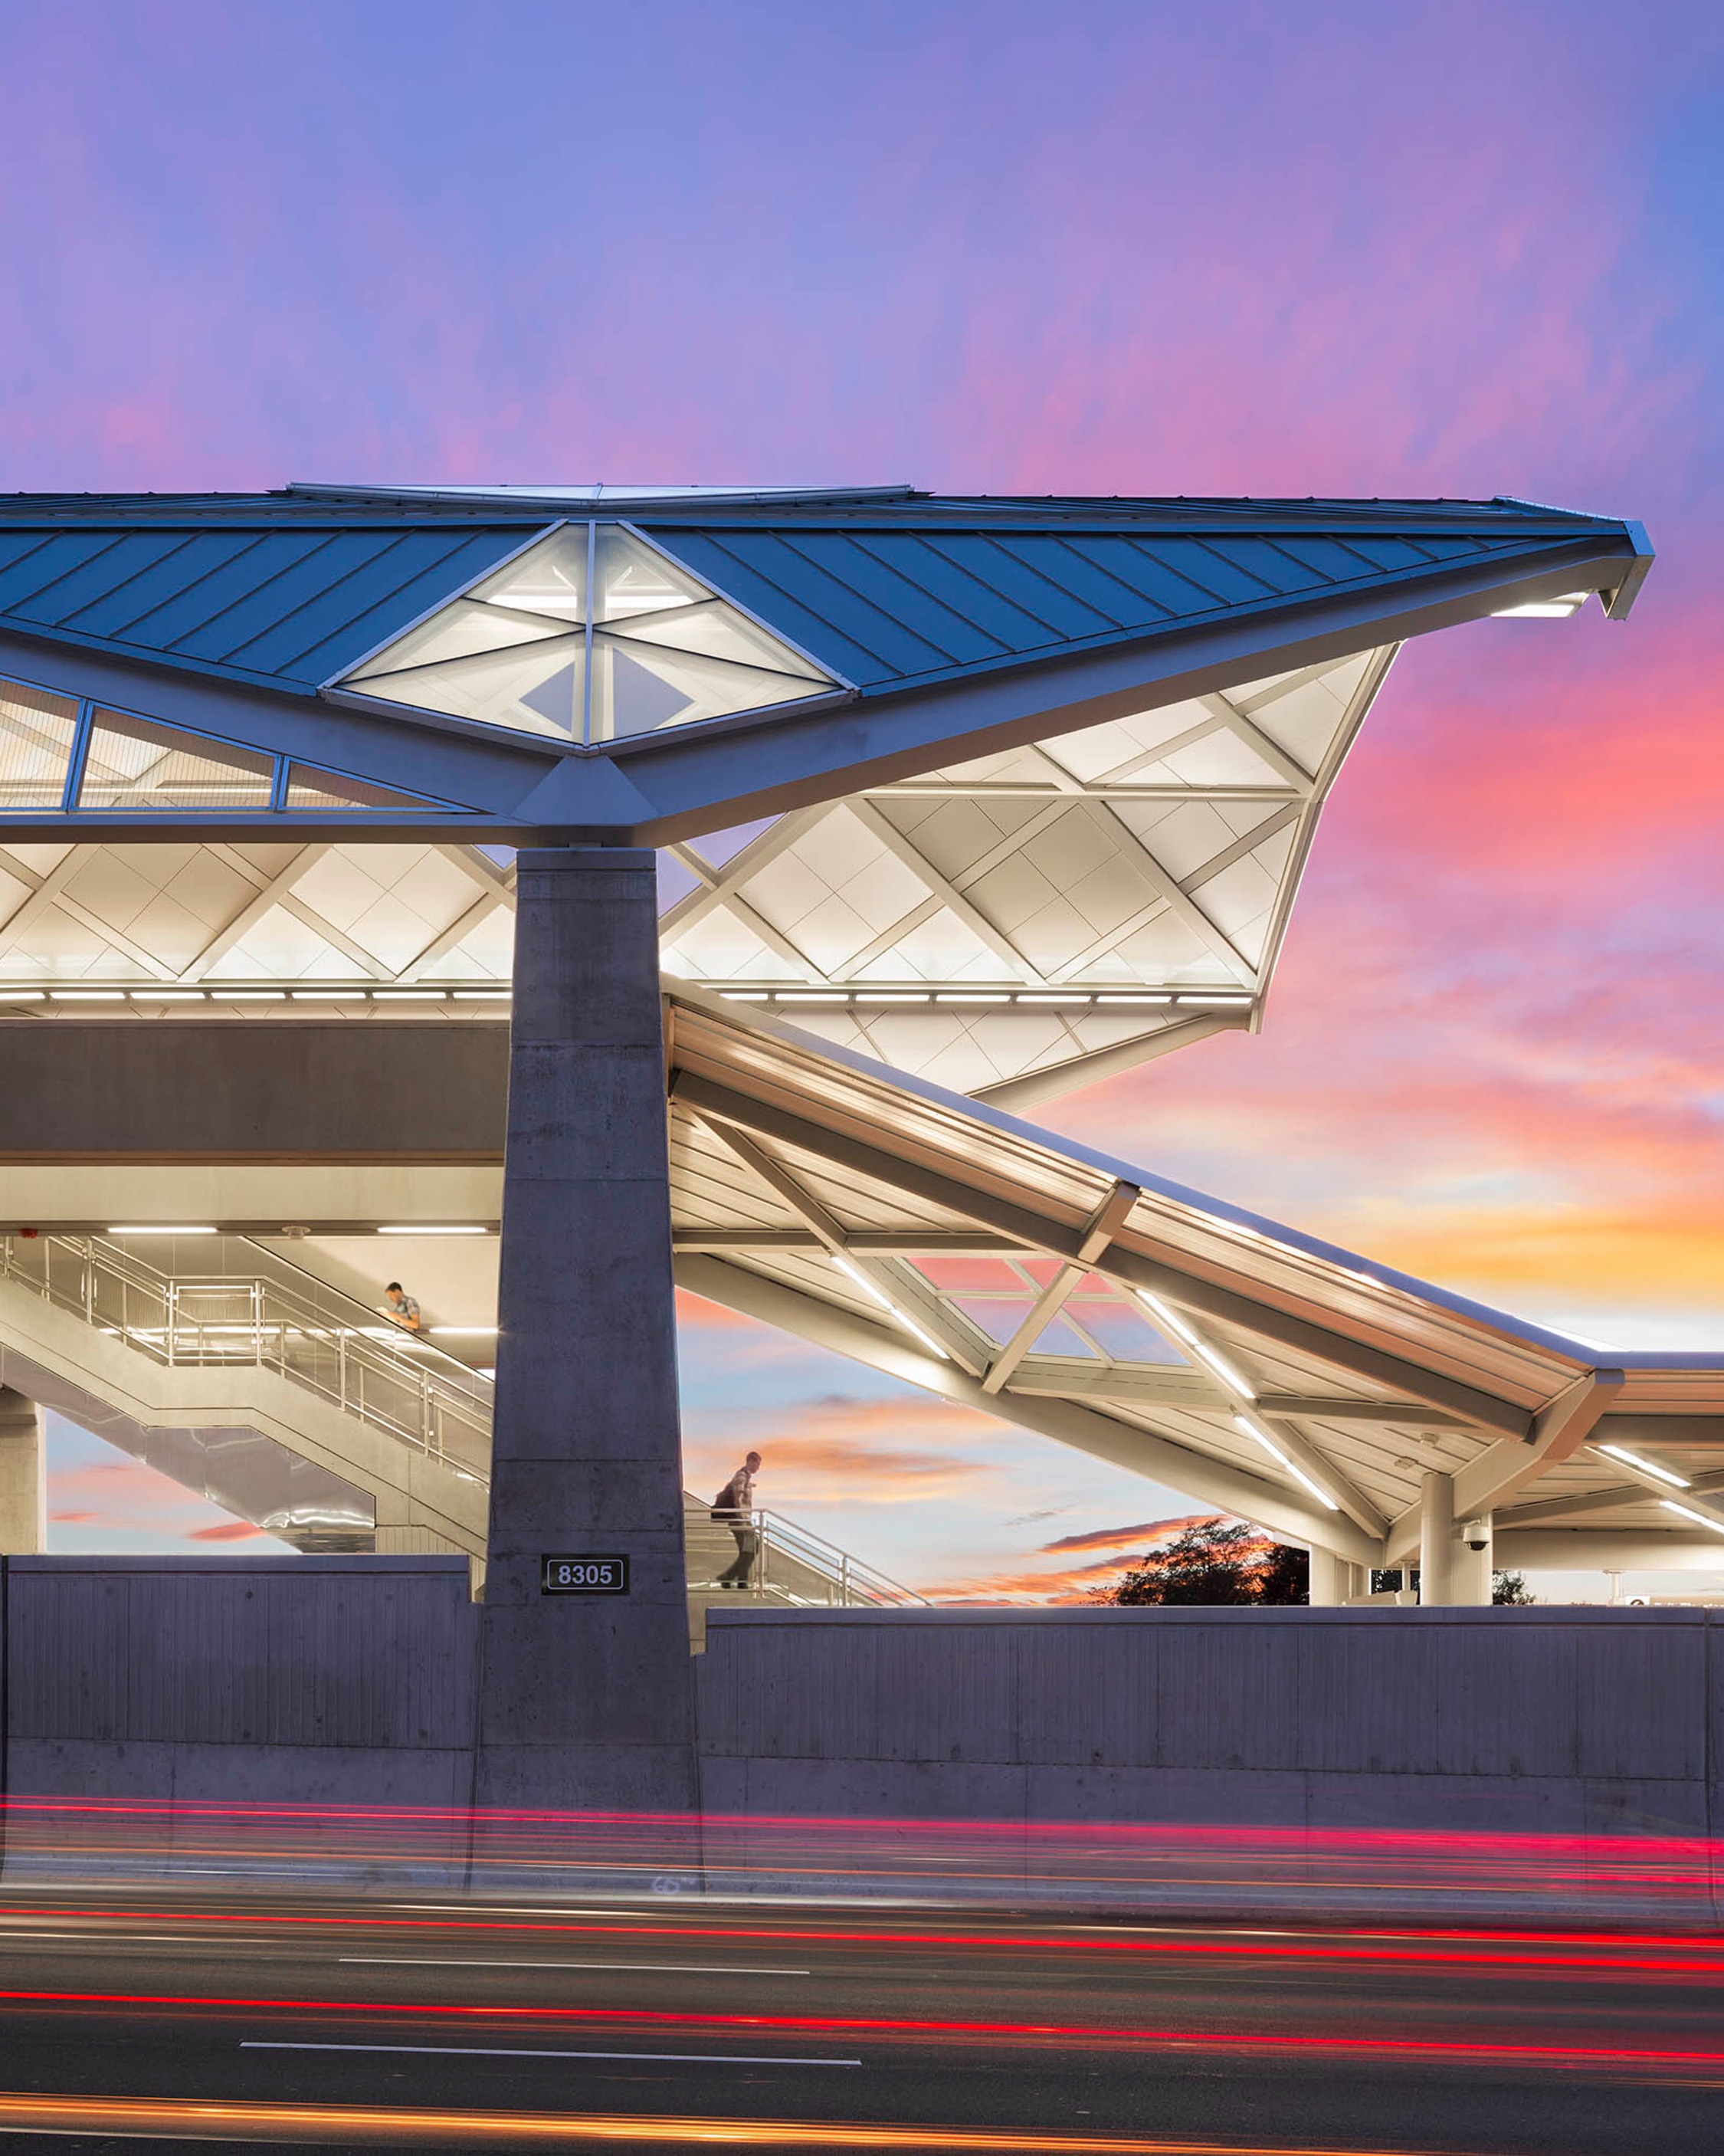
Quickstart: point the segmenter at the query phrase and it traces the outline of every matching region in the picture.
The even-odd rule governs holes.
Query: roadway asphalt
[[[0,1889],[0,2132],[44,2150],[119,2149],[138,2134],[192,2147],[684,2148],[1434,2152],[1495,2156],[1716,2156],[1724,2148],[1724,1941],[1670,1935],[1152,1926],[759,1903],[557,1904],[62,1886]]]

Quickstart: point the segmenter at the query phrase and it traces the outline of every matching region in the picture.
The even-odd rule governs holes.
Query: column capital
[[[521,850],[516,857],[517,874],[554,874],[603,872],[656,872],[656,855],[653,848],[572,844],[566,847],[536,847]]]

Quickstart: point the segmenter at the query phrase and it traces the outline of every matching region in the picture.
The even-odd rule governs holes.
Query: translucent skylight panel
[[[588,527],[585,523],[563,527],[482,581],[469,595],[473,598],[574,624],[587,619]]]
[[[421,799],[365,782],[325,772],[295,763],[290,767],[285,806],[290,809],[304,809],[365,808],[412,809],[426,806]]]
[[[361,685],[366,695],[495,725],[577,741],[581,738],[586,660],[584,632],[579,630],[526,647],[369,677]]]
[[[367,661],[346,679],[365,694],[426,710],[589,743],[638,736],[713,716],[795,701],[829,685],[829,678],[652,546],[617,525],[584,523],[561,527]]]
[[[654,549],[616,525],[599,525],[595,541],[595,576],[598,595],[594,620],[607,622],[671,608],[679,608],[712,598],[709,589]]]
[[[62,802],[77,717],[77,702],[14,684],[0,682],[0,808],[59,808]]]
[[[593,695],[587,738],[594,742],[640,735],[669,726],[799,700],[813,693],[816,685],[807,679],[612,637],[602,630],[594,636]]]
[[[826,677],[777,639],[722,601],[707,601],[662,614],[644,615],[629,621],[626,627],[612,631],[616,637],[662,645],[777,672],[797,675],[812,683],[824,686]]]
[[[82,809],[269,809],[273,788],[274,760],[270,757],[144,721],[103,711],[96,715],[77,805]]]
[[[393,673],[407,668],[500,650],[567,633],[567,624],[542,618],[536,619],[464,600],[447,608],[403,637],[349,677],[355,684],[364,682],[374,673]]]

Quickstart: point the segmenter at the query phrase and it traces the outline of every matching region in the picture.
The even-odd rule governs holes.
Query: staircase
[[[162,1270],[122,1243],[100,1236],[0,1236],[0,1380],[304,1552],[485,1552],[493,1392],[490,1379],[262,1245],[237,1235],[197,1238],[198,1270]],[[774,1513],[757,1514],[762,1550],[746,1594],[717,1589],[715,1577],[736,1554],[730,1532],[691,1494],[685,1497],[691,1618],[699,1640],[710,1600],[832,1607],[921,1601],[913,1592]]]

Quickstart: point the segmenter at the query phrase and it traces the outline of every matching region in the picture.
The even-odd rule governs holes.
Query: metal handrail
[[[805,1528],[768,1511],[755,1510],[747,1516],[758,1538],[751,1583],[753,1591],[775,1599],[813,1606],[876,1606],[926,1604],[926,1598]],[[684,1492],[691,1578],[703,1552],[711,1563],[732,1559],[728,1519],[707,1524],[708,1505],[692,1493]]]
[[[200,1238],[198,1249],[219,1262],[196,1273],[166,1273],[126,1247],[101,1237],[54,1235],[0,1237],[0,1280],[13,1281],[167,1367],[264,1368],[275,1372],[356,1418],[418,1449],[482,1486],[489,1486],[494,1388],[487,1378],[273,1252],[243,1237]],[[760,1537],[755,1584],[774,1599],[846,1606],[922,1604],[926,1599],[801,1526],[766,1510],[750,1516]],[[690,1513],[708,1510],[691,1492],[685,1496]]]
[[[105,1238],[54,1235],[0,1238],[0,1273],[167,1367],[254,1367],[270,1369],[481,1484],[487,1481],[493,1391],[489,1380],[343,1293],[240,1237],[223,1237],[211,1255],[239,1258],[237,1268],[169,1275]]]
[[[757,1511],[753,1518],[761,1538],[762,1582],[771,1585],[771,1556],[775,1551],[827,1577],[841,1589],[840,1600],[845,1604],[925,1604],[928,1599],[799,1525],[767,1510]]]

